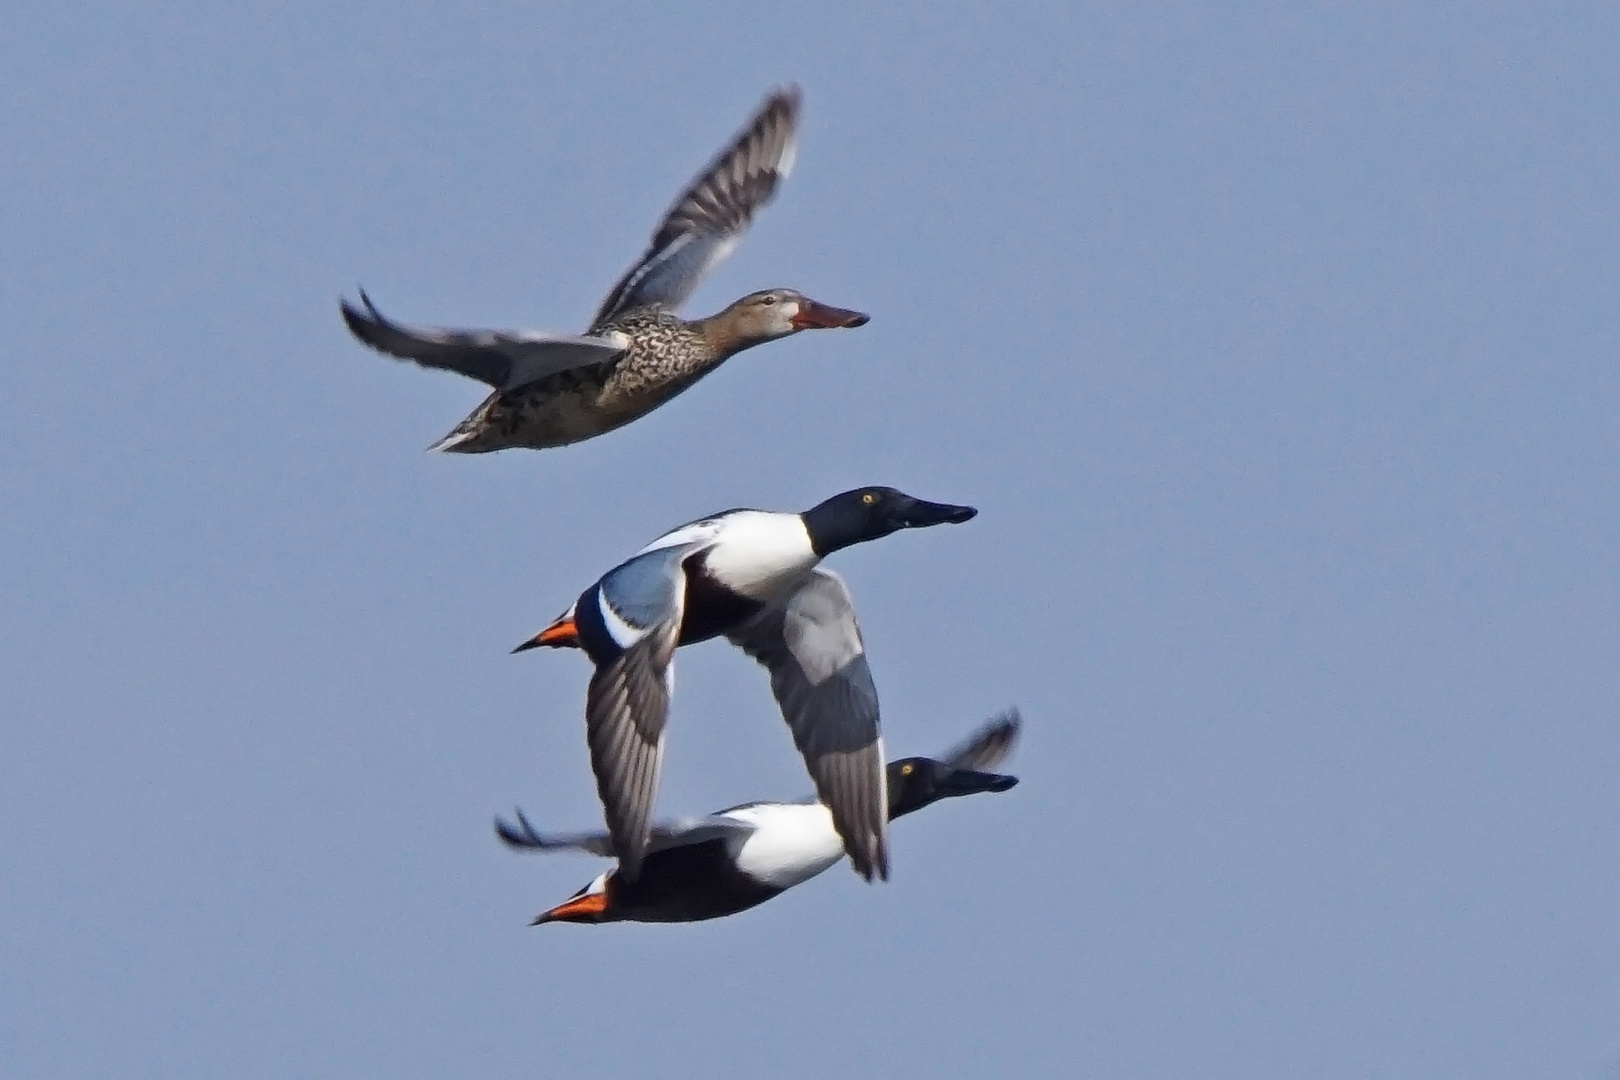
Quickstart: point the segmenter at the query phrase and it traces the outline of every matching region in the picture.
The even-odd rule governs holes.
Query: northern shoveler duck
[[[825,871],[845,854],[827,806],[813,801],[794,803],[756,802],[657,827],[637,878],[627,880],[618,868],[601,874],[567,900],[534,918],[533,923],[690,922],[730,915],[755,906]],[[936,758],[909,757],[887,764],[887,818],[892,820],[948,797],[1008,790],[1018,782],[1016,777],[989,772],[1007,756],[1019,736],[1020,720],[1015,709],[994,718],[961,745]],[[544,851],[577,849],[612,858],[615,848],[608,834],[539,835],[519,809],[516,824],[496,818],[497,835],[513,848]]]
[[[634,880],[646,849],[664,742],[675,648],[723,635],[768,668],[774,694],[856,869],[864,878],[888,877],[884,777],[877,698],[848,591],[836,575],[816,567],[831,552],[904,529],[967,521],[977,513],[972,507],[925,502],[891,488],[873,487],[841,493],[802,513],[732,510],[679,527],[654,541],[589,587],[561,617],[513,651],[543,646],[582,648],[595,664],[586,702],[586,726],[592,766],[623,877]]]
[[[494,392],[455,429],[428,449],[479,454],[512,447],[548,448],[575,443],[618,428],[662,405],[741,350],[807,329],[861,326],[868,315],[819,303],[789,288],[768,289],[745,296],[713,316],[688,322],[674,315],[706,273],[731,251],[757,211],[769,201],[793,162],[799,91],[789,86],[770,95],[743,131],[680,196],[660,224],[647,251],[613,288],[583,336],[527,331],[465,330],[405,326],[385,318],[362,290],[360,307],[341,301],[342,316],[355,337],[378,351],[428,367],[458,372],[490,385]]]

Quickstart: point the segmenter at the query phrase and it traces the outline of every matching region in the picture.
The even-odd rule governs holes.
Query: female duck
[[[730,915],[755,906],[825,871],[844,855],[828,807],[816,802],[787,803],[764,802],[747,804],[655,829],[653,842],[636,879],[626,879],[617,868],[600,875],[572,897],[538,916],[532,922],[690,922]],[[1009,790],[1018,778],[986,771],[997,766],[1011,751],[1021,727],[1016,709],[994,718],[962,744],[937,759],[909,758],[887,764],[887,816],[891,820],[948,797]],[[603,833],[544,837],[517,811],[517,825],[497,818],[497,834],[513,848],[532,850],[579,849],[612,858],[612,839]]]
[[[738,351],[807,329],[861,326],[867,315],[821,304],[787,288],[751,293],[711,317],[687,322],[674,314],[707,272],[731,251],[759,208],[768,202],[792,165],[799,95],[791,86],[770,95],[748,125],[679,198],[660,224],[648,250],[614,287],[583,336],[524,331],[458,330],[404,326],[385,318],[361,291],[363,309],[342,301],[342,314],[353,335],[382,353],[476,378],[495,390],[482,405],[430,449],[479,454],[512,447],[549,448],[581,441],[625,425],[672,399]]]

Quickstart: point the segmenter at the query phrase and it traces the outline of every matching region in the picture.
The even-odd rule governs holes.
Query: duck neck
[[[769,338],[745,334],[730,315],[730,308],[697,321],[692,325],[712,356],[714,363],[718,363],[746,349],[762,343]]]
[[[898,781],[899,778],[891,776],[889,782],[889,801],[888,820],[892,821],[909,813],[919,810],[937,800],[932,794],[922,797],[910,786]]]
[[[843,497],[834,497],[800,514],[814,552],[821,559],[834,552],[855,544],[879,538],[895,530],[876,527],[869,516],[855,511]]]

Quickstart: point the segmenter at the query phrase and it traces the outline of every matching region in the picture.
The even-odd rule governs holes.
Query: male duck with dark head
[[[586,726],[592,766],[623,878],[635,879],[647,848],[669,704],[675,648],[722,635],[767,667],[774,695],[857,872],[867,879],[888,876],[883,762],[877,697],[850,597],[840,577],[817,566],[831,552],[905,529],[964,522],[977,514],[973,507],[927,502],[891,488],[871,487],[841,493],[802,513],[736,509],[701,519],[668,532],[592,584],[561,617],[514,651],[543,646],[582,648],[595,665],[586,700]]]
[[[648,250],[609,293],[584,336],[527,331],[458,330],[400,325],[384,317],[362,290],[360,308],[343,300],[341,313],[353,335],[385,354],[472,377],[493,387],[493,393],[449,434],[429,448],[459,453],[481,453],[514,447],[549,448],[578,442],[620,427],[664,404],[741,350],[805,330],[861,326],[867,315],[819,303],[791,289],[780,288],[751,293],[711,317],[688,322],[674,315],[708,271],[731,251],[756,213],[770,199],[792,165],[800,97],[796,87],[772,92],[746,127],[677,200],[658,227]]]
[[[810,800],[800,803],[758,802],[656,827],[638,876],[628,880],[618,867],[598,876],[572,897],[537,917],[533,922],[691,922],[726,916],[751,908],[825,871],[845,854],[827,806]],[[1018,778],[987,771],[999,765],[1015,744],[1021,724],[1015,709],[994,718],[962,744],[937,758],[907,758],[887,764],[887,818],[892,820],[946,798],[1011,789]],[[615,849],[608,834],[542,835],[518,810],[516,824],[496,819],[498,836],[515,849],[547,851],[577,849],[612,858]]]

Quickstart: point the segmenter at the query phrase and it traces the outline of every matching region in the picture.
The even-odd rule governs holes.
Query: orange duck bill
[[[605,893],[599,892],[577,896],[539,915],[532,921],[531,925],[539,925],[554,921],[600,921],[600,917],[606,913],[607,902]]]
[[[859,327],[869,321],[869,316],[862,312],[834,307],[805,298],[800,301],[799,310],[788,320],[795,330],[818,328],[826,329]]]
[[[543,646],[557,648],[571,647],[578,648],[579,644],[576,625],[571,615],[565,615],[555,621],[532,638],[522,643],[512,651],[516,653]]]

